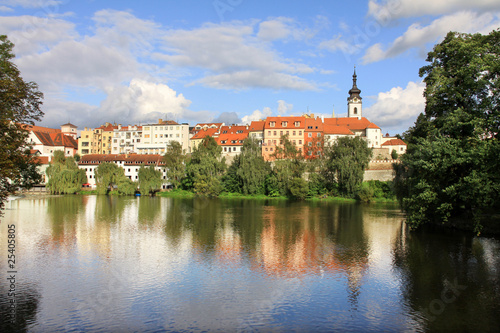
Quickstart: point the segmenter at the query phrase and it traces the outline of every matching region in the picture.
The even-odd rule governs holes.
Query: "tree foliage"
[[[156,170],[154,166],[150,165],[151,166],[141,166],[138,172],[139,184],[139,188],[142,195],[147,195],[153,193],[161,188],[163,181],[162,176],[163,178],[162,171]]]
[[[241,180],[242,193],[252,195],[265,194],[266,191],[265,186],[265,180],[271,171],[271,168],[269,163],[265,161],[262,155],[262,149],[256,140],[248,137],[243,143],[243,147],[241,155],[239,157],[239,166],[237,173]]]
[[[14,44],[4,35],[0,35],[0,158],[0,209],[2,209],[8,193],[13,191],[17,185],[23,184],[23,166],[27,172],[26,176],[33,175],[30,164],[36,164],[35,157],[30,155],[26,140],[29,133],[24,125],[34,125],[34,121],[40,121],[43,115],[41,109],[43,94],[39,91],[36,83],[24,81],[17,67],[12,61],[14,57],[13,50]],[[36,177],[32,180],[37,181]]]
[[[186,171],[186,167],[185,163],[186,159],[186,155],[183,154],[183,150],[181,144],[176,141],[170,141],[167,147],[167,151],[163,158],[167,171],[167,175],[168,179],[176,190],[181,183],[182,178],[185,176]]]
[[[198,146],[194,150],[192,153],[191,158],[186,167],[186,176],[187,180],[183,182],[192,188],[194,192],[201,195],[216,196],[221,192],[223,188],[221,180],[223,174],[226,169],[225,159],[221,157],[222,148],[218,146],[214,138],[207,135]]]
[[[130,183],[126,180],[130,180],[125,175],[125,170],[119,166],[114,163],[106,162],[101,162],[94,172],[96,181],[97,189],[98,194],[107,194],[108,192],[116,187],[119,192],[127,193],[131,192],[124,189],[121,189],[120,186],[130,187]]]
[[[494,31],[487,35],[475,34],[448,33],[445,39],[428,54],[427,60],[430,64],[421,68],[420,73],[426,84],[424,95],[426,99],[425,112],[418,117],[415,125],[404,134],[409,144],[406,154],[401,156],[402,163],[395,166],[396,174],[395,184],[398,198],[407,216],[407,221],[413,229],[425,223],[434,222],[450,225],[458,220],[469,221],[469,227],[474,227],[478,233],[481,229],[481,222],[487,212],[498,211],[500,207],[500,187],[499,158],[500,148],[498,137],[500,130],[500,31]]]
[[[53,153],[53,157],[50,166],[47,168],[46,173],[49,179],[46,186],[49,192],[53,194],[73,194],[80,190],[83,184],[87,182],[86,172],[82,169],[79,169],[73,157],[65,157],[64,152],[58,150]]]
[[[338,190],[343,196],[353,197],[359,189],[363,181],[364,173],[372,155],[372,151],[368,146],[366,141],[360,137],[357,136],[353,138],[347,137],[341,137],[326,149],[325,156],[326,160],[324,174],[326,180],[333,181],[338,182]]]

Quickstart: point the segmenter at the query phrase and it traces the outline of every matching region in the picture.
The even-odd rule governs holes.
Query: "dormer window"
[[[300,121],[297,121],[294,123],[295,127],[300,127]]]
[[[275,127],[275,122],[273,121],[270,122],[270,127]]]
[[[282,123],[282,127],[287,127],[287,122],[285,121],[283,122]]]

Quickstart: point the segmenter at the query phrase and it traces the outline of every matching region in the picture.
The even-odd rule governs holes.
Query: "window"
[[[236,147],[233,147],[233,151],[236,151]]]
[[[299,140],[299,145],[302,145],[302,140]]]
[[[282,123],[282,127],[287,127],[287,122],[285,121],[283,122]]]
[[[299,131],[299,134],[297,135],[301,136],[302,135],[302,131]]]
[[[273,121],[270,122],[270,127],[275,127],[275,122]]]
[[[308,133],[308,137],[312,137],[312,133]]]
[[[355,107],[354,110],[354,114],[357,114],[357,107]]]
[[[149,134],[145,134],[144,136],[145,138],[149,138],[151,136]]]
[[[296,135],[296,131],[293,131],[292,134],[294,137]]]
[[[277,135],[277,131],[273,131],[273,135],[276,136]]]
[[[271,131],[269,129],[268,134],[269,137],[271,135]]]
[[[297,121],[293,124],[295,124],[295,127],[300,127],[300,121]]]
[[[317,137],[321,137],[321,133],[317,133]]]
[[[311,147],[312,147],[312,142],[308,142],[308,146]]]
[[[280,136],[283,136],[283,131],[280,131]]]

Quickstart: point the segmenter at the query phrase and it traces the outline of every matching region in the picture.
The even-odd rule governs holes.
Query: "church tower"
[[[348,117],[356,117],[361,120],[362,114],[362,99],[360,96],[361,90],[359,89],[358,88],[356,84],[357,78],[356,72],[354,67],[353,81],[353,85],[352,87],[349,91],[349,97],[347,98],[348,104]]]

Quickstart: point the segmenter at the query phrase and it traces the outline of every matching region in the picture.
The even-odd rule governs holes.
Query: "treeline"
[[[229,166],[221,155],[222,149],[212,137],[205,137],[193,151],[190,158],[184,156],[178,142],[172,142],[164,158],[168,171],[168,177],[174,188],[191,191],[199,195],[216,197],[225,192],[246,195],[264,195],[272,197],[285,197],[299,199],[323,195],[339,196],[351,198],[360,197],[368,201],[381,191],[375,191],[376,183],[367,186],[362,186],[364,171],[373,153],[363,138],[341,138],[332,145],[323,149],[323,153],[318,158],[311,160],[304,159],[303,155],[285,135],[281,139],[282,145],[278,147],[273,155],[274,159],[271,163],[262,158],[261,148],[256,140],[248,138],[244,141],[241,154],[237,155]]]
[[[224,193],[258,196],[281,197],[300,199],[321,196],[332,196],[350,198],[357,198],[363,201],[369,201],[374,198],[389,198],[393,196],[391,187],[387,184],[379,182],[368,182],[363,184],[364,170],[368,165],[372,152],[363,138],[340,138],[332,145],[317,151],[322,151],[318,158],[310,160],[305,159],[303,155],[285,135],[281,145],[275,151],[272,162],[265,161],[261,153],[261,147],[258,142],[250,138],[244,141],[241,154],[237,155],[229,166],[222,154],[222,149],[212,137],[205,137],[189,156],[184,155],[180,144],[174,141],[169,144],[167,151],[163,158],[167,172],[167,181],[171,183],[174,189],[192,192],[197,195],[216,197]],[[161,172],[153,166],[140,166],[137,183],[125,176],[124,169],[113,163],[100,163],[95,170],[95,176],[98,194],[107,194],[113,191],[122,195],[132,195],[138,191],[143,195],[153,194],[160,190],[165,181]],[[50,192],[55,194],[74,193],[78,192],[87,179],[84,171],[78,168],[73,158],[64,156],[63,152],[55,152],[51,166],[46,170],[50,180],[47,185]]]

